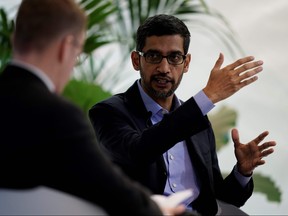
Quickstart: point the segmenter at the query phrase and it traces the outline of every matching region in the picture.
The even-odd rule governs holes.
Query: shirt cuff
[[[246,177],[248,176],[243,176],[238,170],[237,165],[235,165],[233,169],[234,173],[235,176],[238,181],[241,185],[243,187],[245,187],[248,183],[250,180],[252,176],[253,175]]]
[[[203,90],[199,91],[194,97],[194,98],[198,106],[202,112],[203,115],[207,115],[209,111],[211,111],[215,106],[212,102],[206,95]]]

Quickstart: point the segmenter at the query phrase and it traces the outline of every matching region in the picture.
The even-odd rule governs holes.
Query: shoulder
[[[55,95],[54,97],[51,97],[51,102],[49,106],[49,107],[53,113],[60,115],[61,115],[61,118],[64,118],[68,120],[70,119],[74,119],[78,117],[83,118],[85,118],[85,114],[83,110],[75,104],[62,96]]]
[[[125,102],[124,97],[124,93],[118,93],[120,94],[116,94],[104,100],[98,102],[91,107],[90,111],[95,109],[104,107],[106,108],[110,107],[111,108],[115,107],[116,108],[120,106],[124,105]]]
[[[94,105],[89,109],[88,114],[88,115],[91,121],[92,120],[97,119],[98,123],[99,123],[101,119],[105,121],[113,116],[118,116],[122,118],[128,111],[127,110],[127,104],[125,104],[124,95],[123,93],[119,94],[114,95],[107,99],[99,102]]]

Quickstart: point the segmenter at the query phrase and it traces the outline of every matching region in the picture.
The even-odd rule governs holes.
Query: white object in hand
[[[168,196],[161,195],[155,194],[151,196],[151,199],[155,201],[159,206],[164,207],[172,208],[175,207],[180,204],[187,199],[193,195],[193,191],[192,189],[188,189],[186,190],[182,190],[184,191],[177,192]]]

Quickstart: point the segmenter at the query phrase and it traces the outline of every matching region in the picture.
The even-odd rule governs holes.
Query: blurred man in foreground
[[[85,36],[86,24],[86,16],[76,3],[72,0],[23,0],[18,11],[15,31],[13,37],[13,59],[7,66],[0,76],[0,129],[1,133],[0,140],[0,167],[1,173],[0,188],[23,189],[34,188],[40,186],[45,186],[77,196],[93,203],[101,207],[110,215],[160,215],[166,213],[177,215],[184,211],[183,205],[172,209],[160,209],[158,205],[150,199],[150,193],[124,176],[99,150],[94,134],[87,119],[82,111],[59,95],[69,79],[77,57],[82,51]]]

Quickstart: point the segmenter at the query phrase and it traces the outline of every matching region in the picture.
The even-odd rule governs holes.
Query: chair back
[[[0,215],[102,215],[107,215],[104,210],[97,206],[87,201],[66,193],[59,191],[46,187],[40,187],[32,189],[12,189],[0,188]]]

